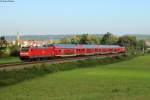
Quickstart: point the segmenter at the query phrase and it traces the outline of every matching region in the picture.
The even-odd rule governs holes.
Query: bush
[[[1,49],[0,50],[0,58],[4,57],[13,56],[19,56],[19,49],[20,47],[16,45],[13,46]]]
[[[150,49],[147,49],[146,52],[148,54],[150,54]]]
[[[8,48],[4,48],[6,49],[0,50],[0,58],[7,57],[10,55],[10,52]]]
[[[16,45],[12,46],[10,48],[10,56],[19,56],[19,49],[20,47]]]

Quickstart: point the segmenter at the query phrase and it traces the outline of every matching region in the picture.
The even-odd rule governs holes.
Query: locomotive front
[[[20,59],[23,60],[28,60],[30,57],[30,47],[21,47],[20,52]]]

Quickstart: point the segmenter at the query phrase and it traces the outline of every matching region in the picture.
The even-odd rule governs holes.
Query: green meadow
[[[96,65],[95,67],[91,67],[85,68],[79,68],[72,70],[53,73],[47,74],[41,77],[39,77],[21,82],[16,84],[3,87],[0,88],[0,100],[149,100],[150,98],[150,55],[145,55],[147,56],[142,56],[132,59],[124,61],[111,64],[103,65]]]
[[[20,57],[2,57],[4,58],[0,58],[0,64],[7,63],[15,62],[19,62],[22,61],[18,58]]]

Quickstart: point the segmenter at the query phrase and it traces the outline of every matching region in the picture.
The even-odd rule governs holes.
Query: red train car
[[[118,53],[125,52],[125,47],[121,47],[117,45],[84,45],[68,44],[51,44],[53,45],[48,45],[40,47],[22,47],[20,50],[20,56],[21,60],[35,60],[44,58],[59,57],[73,56],[86,55],[104,54],[114,53]]]
[[[70,44],[66,45],[58,44],[53,44],[55,45],[51,45],[48,47],[53,47],[54,55],[57,56],[76,56],[77,55],[76,51],[77,49],[76,45]]]
[[[45,47],[22,47],[20,50],[20,56],[21,60],[34,60],[35,58],[35,60],[39,58],[48,58],[54,56],[54,54],[53,47],[47,47],[43,46]]]

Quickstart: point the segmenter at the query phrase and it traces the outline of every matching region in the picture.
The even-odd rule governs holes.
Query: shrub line
[[[82,68],[93,67],[99,65],[105,65],[114,63],[128,60],[133,58],[137,56],[138,55],[123,54],[125,55],[114,56],[116,57],[99,58],[83,60],[67,62],[59,63],[46,64],[36,65],[32,65],[34,66],[30,68],[26,68],[18,70],[5,71],[4,69],[4,71],[0,71],[0,87],[6,86],[14,84],[27,80],[32,79],[38,77],[40,77],[49,73],[52,73],[60,71],[64,71],[73,69],[78,68]]]

